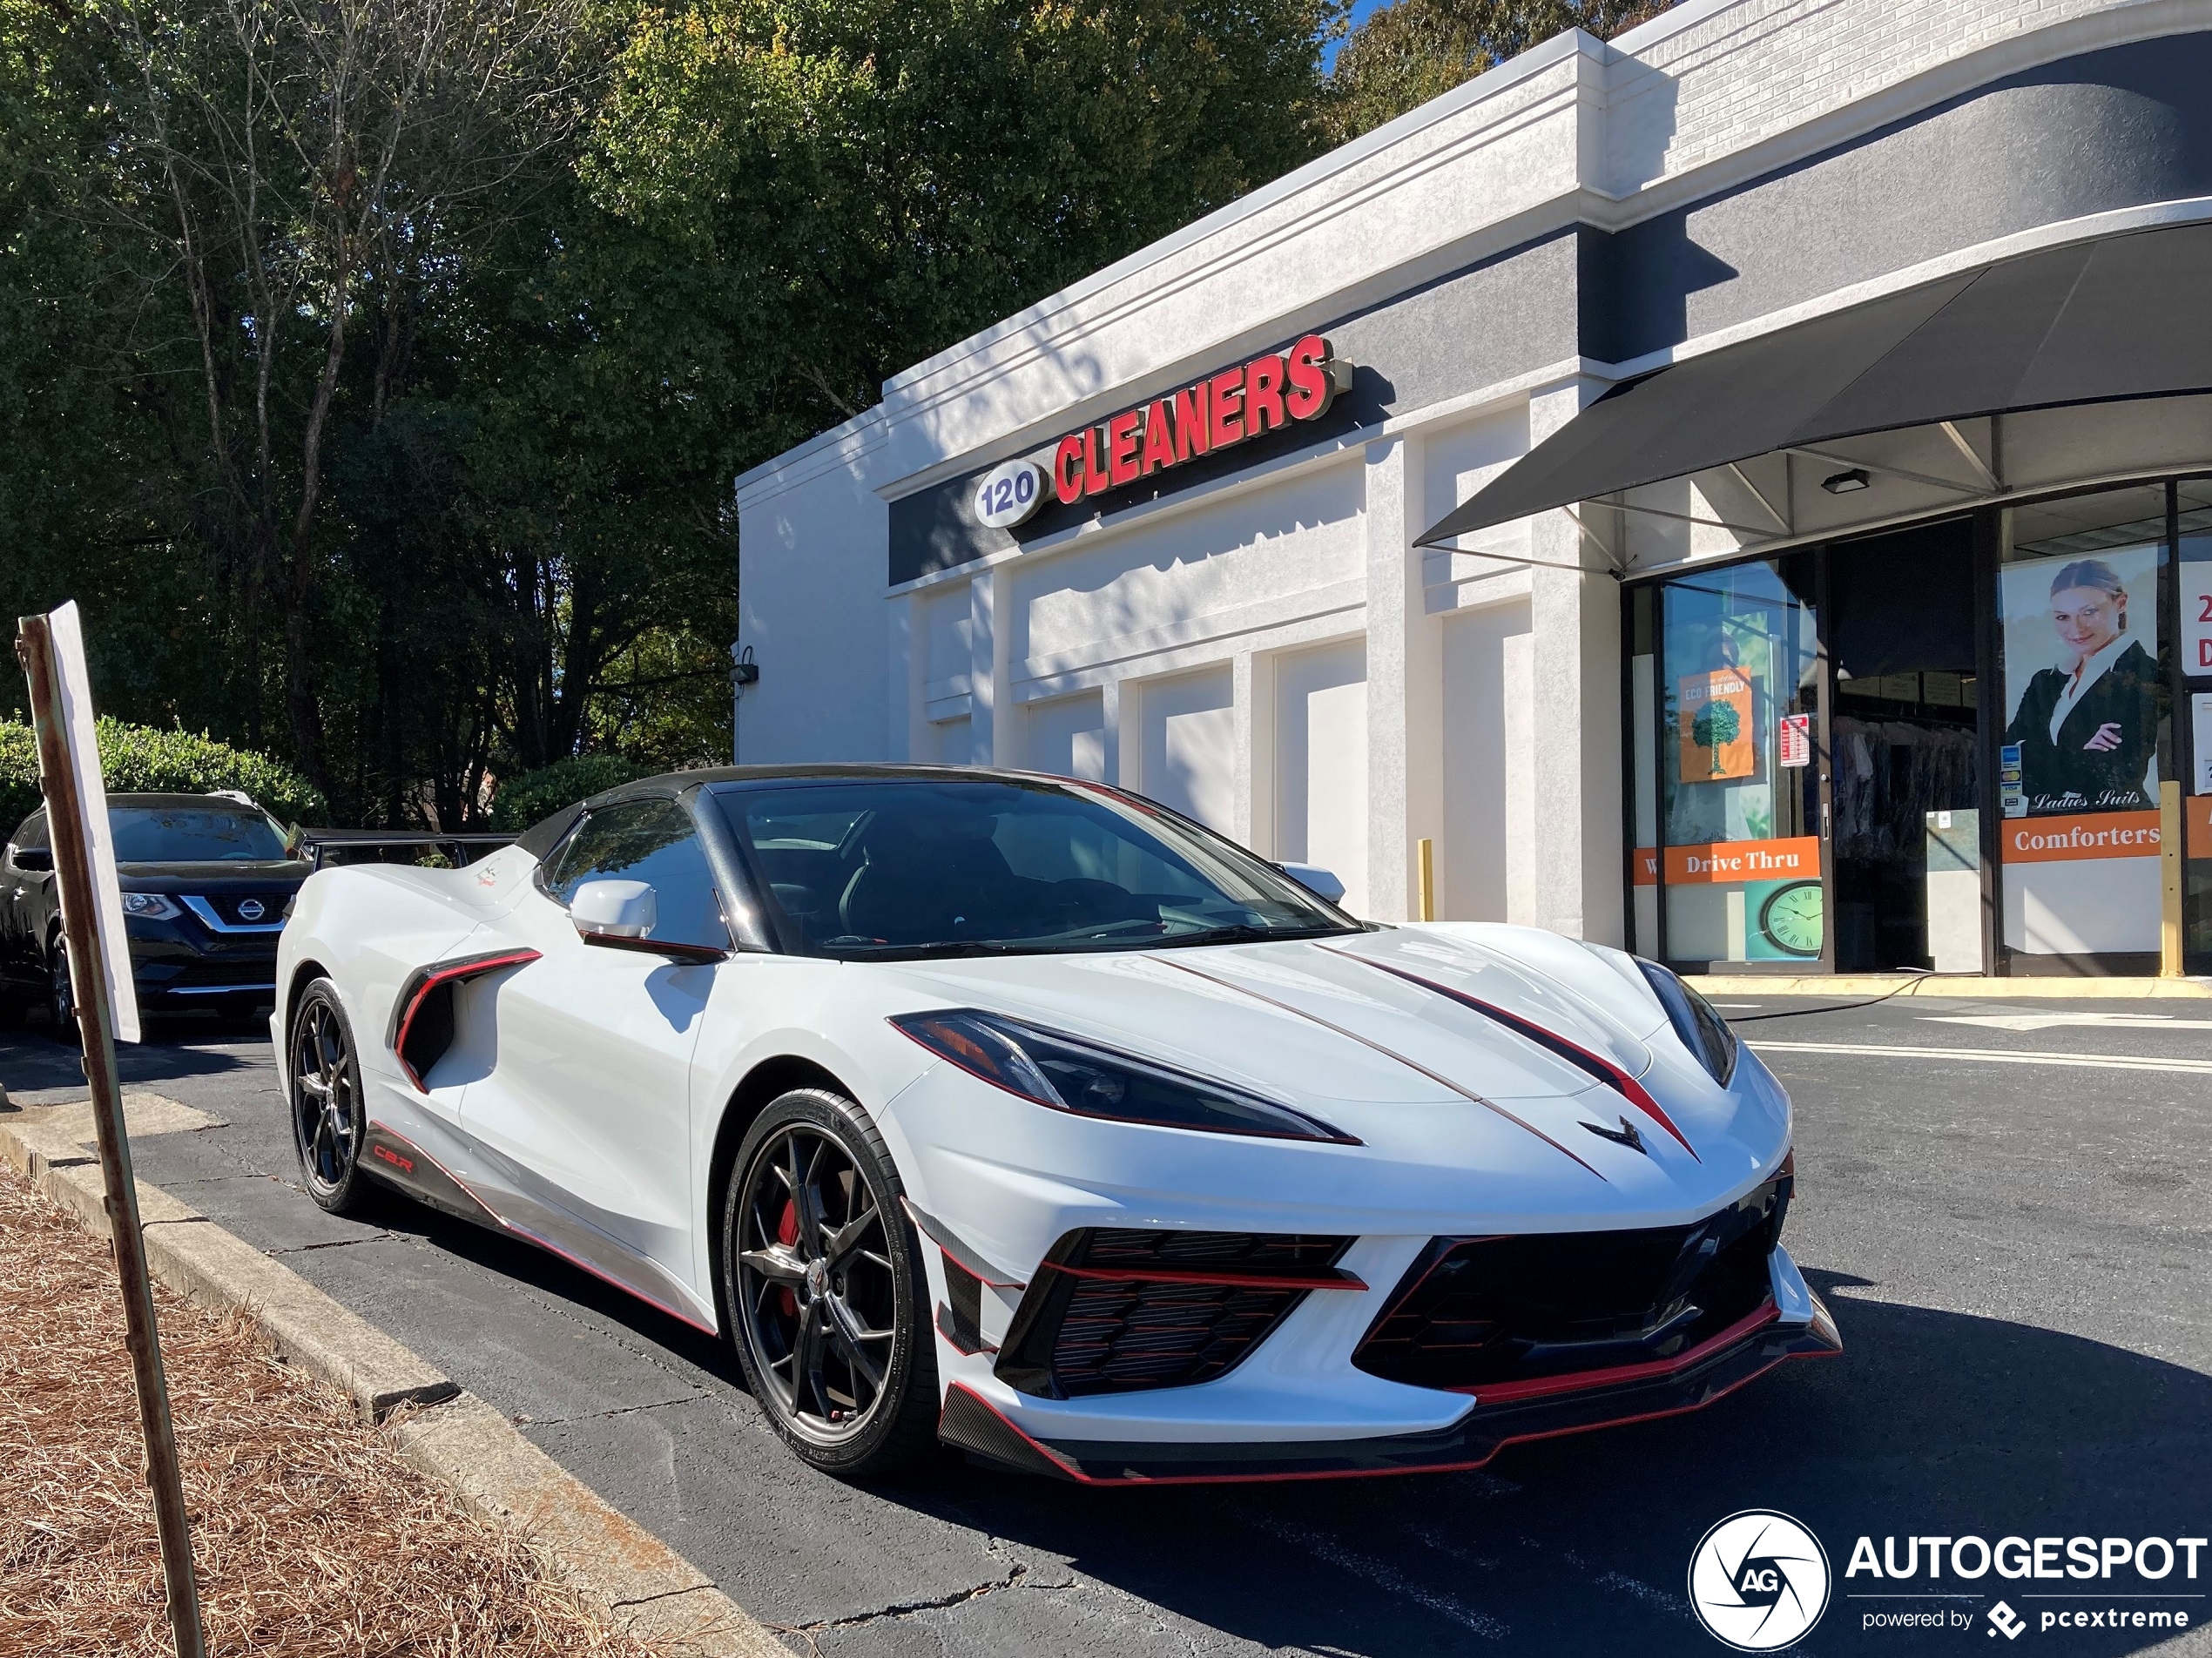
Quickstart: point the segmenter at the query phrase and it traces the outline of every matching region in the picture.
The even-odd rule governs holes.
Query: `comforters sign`
[[[2042,955],[2154,951],[2159,947],[2158,752],[2160,729],[2159,547],[2153,543],[2037,556],[2006,565],[2000,575],[2006,720],[2000,765],[2006,941],[2013,949]]]

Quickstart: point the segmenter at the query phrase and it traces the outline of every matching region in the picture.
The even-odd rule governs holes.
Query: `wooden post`
[[[2161,861],[2161,978],[2183,977],[2183,891],[2184,819],[2182,785],[2178,780],[2164,779],[2160,785]]]
[[[1433,841],[1426,837],[1418,840],[1418,919],[1422,921],[1433,921],[1436,919],[1434,894]]]
[[[188,1525],[115,1058],[113,1016],[102,954],[91,854],[87,844],[77,767],[69,746],[48,617],[20,618],[17,653],[27,676],[82,1042],[83,1067],[90,1088],[105,1194],[105,1202],[123,1295],[126,1332],[146,1454],[146,1479],[153,1497],[170,1618],[179,1658],[205,1658]]]

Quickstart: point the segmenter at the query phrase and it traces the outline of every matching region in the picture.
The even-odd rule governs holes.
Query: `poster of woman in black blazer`
[[[2157,805],[2155,777],[2160,682],[2154,638],[2150,650],[2130,624],[2128,588],[2111,563],[2093,557],[2067,562],[2050,580],[2048,612],[2060,647],[2060,664],[2036,671],[2020,695],[2004,740],[2018,746],[2027,815],[2143,810]],[[2006,571],[2006,581],[2040,576],[2040,570],[2029,566]],[[2149,554],[2148,578],[2155,588],[2155,552]],[[2017,668],[2006,676],[2017,684]]]

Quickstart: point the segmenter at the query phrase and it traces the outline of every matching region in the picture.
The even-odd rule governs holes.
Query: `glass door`
[[[1653,944],[1669,962],[1688,970],[1817,971],[1829,958],[1819,778],[1819,668],[1813,554],[1804,553],[1682,576],[1662,583],[1652,596],[1655,651],[1631,664],[1652,718],[1649,740],[1659,787],[1651,821],[1656,844],[1639,849],[1634,879],[1653,891],[1637,910],[1652,914]]]

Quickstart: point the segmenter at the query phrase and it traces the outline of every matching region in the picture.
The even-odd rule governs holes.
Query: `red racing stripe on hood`
[[[1615,1063],[1531,1021],[1467,994],[1403,969],[1316,941],[1315,947],[1423,987],[1477,1012],[1541,1047],[1608,1086],[1652,1119],[1697,1161],[1703,1160],[1649,1090]]]
[[[1455,1094],[1496,1114],[1537,1137],[1600,1179],[1608,1181],[1600,1170],[1537,1127],[1488,1099],[1411,1058],[1346,1028],[1230,979],[1205,972],[1184,962],[1154,956],[1150,959],[1249,997],[1316,1024],[1390,1058]]]

